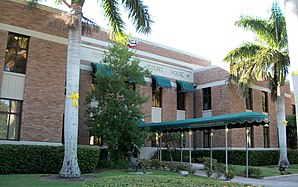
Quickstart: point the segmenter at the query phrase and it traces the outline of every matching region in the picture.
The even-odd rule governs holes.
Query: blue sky
[[[212,63],[220,66],[226,68],[227,64],[223,63],[222,60],[229,51],[245,42],[253,40],[253,35],[249,32],[234,26],[235,21],[239,19],[241,15],[245,15],[256,16],[264,18],[268,16],[268,9],[274,0],[183,0],[144,0],[144,2],[149,8],[149,10],[155,22],[152,27],[152,33],[148,35],[142,35],[135,33],[133,28],[129,21],[127,21],[127,32],[131,33],[132,35],[145,40],[164,45],[210,59]],[[104,28],[108,26],[101,11],[100,4],[95,0],[86,0],[83,11],[85,17],[91,18]],[[44,3],[53,7],[53,0],[48,0]],[[277,0],[280,4],[283,10],[283,0]],[[66,6],[55,7],[67,10]],[[125,12],[123,17],[126,17]]]

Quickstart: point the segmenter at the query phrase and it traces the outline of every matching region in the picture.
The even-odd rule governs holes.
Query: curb
[[[298,174],[291,174],[287,175],[281,175],[275,176],[265,177],[261,178],[264,180],[273,179],[280,178],[284,178],[292,176],[298,176]]]

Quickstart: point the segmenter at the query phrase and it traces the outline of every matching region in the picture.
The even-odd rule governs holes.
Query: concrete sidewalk
[[[249,184],[260,186],[271,187],[297,187],[298,185],[298,174],[293,174],[295,175],[284,175],[280,176],[268,177],[262,179],[258,179],[242,177],[235,176],[231,181],[236,183]],[[204,168],[202,164],[192,164],[193,168],[198,169],[195,175],[207,177],[204,170],[202,169]],[[225,178],[223,176],[218,179],[222,180],[225,180]],[[212,174],[211,178],[215,178],[214,174],[213,176]]]

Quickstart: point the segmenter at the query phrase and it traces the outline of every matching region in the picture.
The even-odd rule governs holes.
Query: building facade
[[[29,8],[24,0],[8,0],[0,2],[1,15],[0,20],[0,71],[0,95],[1,99],[0,112],[0,144],[32,144],[61,145],[63,141],[63,117],[64,109],[67,45],[67,33],[57,29],[48,27],[46,23],[51,15],[61,13],[58,10],[41,5],[36,8]],[[276,104],[270,100],[270,91],[267,87],[266,82],[259,82],[252,86],[249,99],[240,98],[237,94],[236,89],[227,87],[226,80],[229,74],[226,70],[211,65],[211,62],[207,59],[154,43],[140,40],[139,45],[135,46],[136,55],[141,61],[140,66],[147,68],[152,72],[152,77],[145,77],[149,85],[138,90],[152,99],[143,106],[146,117],[144,122],[156,122],[185,119],[251,111],[267,113],[270,118],[270,127],[253,127],[250,132],[250,146],[258,148],[278,148],[278,135],[276,117]],[[96,144],[89,134],[89,128],[85,125],[86,117],[85,113],[86,107],[85,98],[92,88],[92,80],[93,64],[99,63],[103,53],[110,44],[109,36],[103,31],[87,36],[82,36],[81,53],[79,103],[79,144]],[[229,135],[229,145],[233,147],[245,147],[244,129],[232,129]],[[210,146],[208,131],[194,132],[192,147],[201,148]],[[218,130],[214,135],[214,147],[223,147],[224,131]],[[291,114],[293,100],[291,96],[289,86],[286,86],[286,113]],[[183,84],[193,86],[195,91],[182,89]],[[169,85],[160,85],[158,81],[162,79],[168,80]]]

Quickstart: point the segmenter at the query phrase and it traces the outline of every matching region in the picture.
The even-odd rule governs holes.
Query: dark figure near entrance
[[[140,150],[137,144],[135,144],[135,142],[130,143],[132,144],[132,151],[131,152],[132,156],[138,159],[140,159]]]
[[[145,167],[147,169],[145,165],[135,157],[133,155],[131,151],[128,151],[127,154],[128,160],[128,164],[127,171],[129,167],[132,167],[134,170],[134,172],[137,172],[140,167],[145,175],[147,173],[144,170]]]

